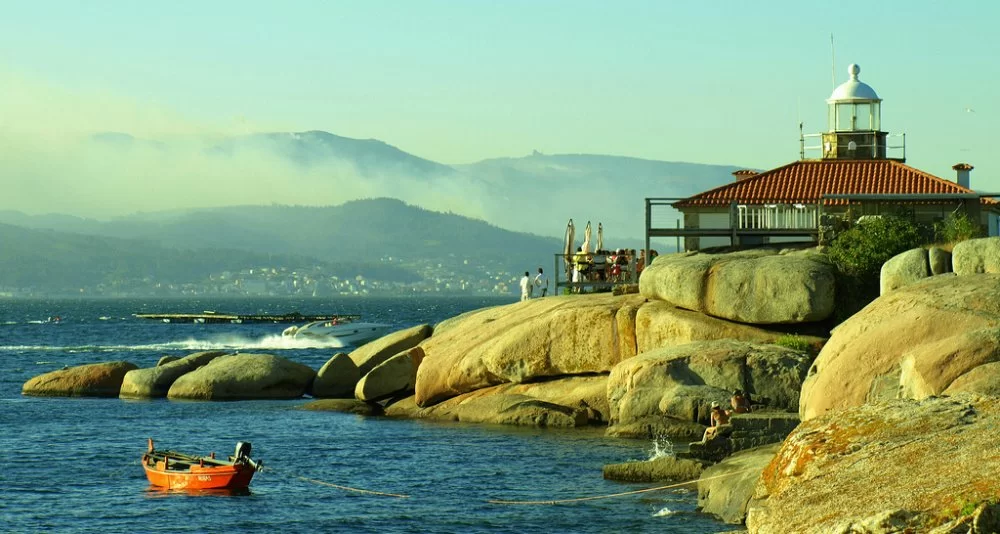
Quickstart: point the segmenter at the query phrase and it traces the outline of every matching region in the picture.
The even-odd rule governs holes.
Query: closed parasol
[[[596,250],[599,251],[604,250],[603,234],[603,230],[602,223],[599,222],[598,227],[597,233]]]
[[[589,253],[590,251],[592,230],[590,221],[588,221],[585,229],[584,242],[583,240],[582,251],[585,253]]]
[[[573,256],[575,252],[574,246],[575,236],[575,227],[572,219],[570,218],[566,228],[565,234],[564,255],[564,259],[567,264],[571,264],[573,260]]]

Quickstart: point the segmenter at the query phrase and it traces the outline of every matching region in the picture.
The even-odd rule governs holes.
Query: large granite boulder
[[[820,321],[829,317],[834,311],[835,270],[824,254],[811,250],[786,252],[773,249],[754,249],[723,254],[687,253],[660,256],[644,270],[640,279],[640,292],[644,296],[670,302],[678,306],[729,320],[752,324],[801,323]]]
[[[119,397],[124,398],[165,398],[171,386],[177,378],[206,364],[216,358],[225,355],[226,351],[207,351],[189,355],[183,358],[163,363],[162,358],[156,367],[132,370],[125,374],[120,390]]]
[[[698,482],[698,507],[701,512],[714,515],[726,523],[741,524],[745,521],[748,505],[761,474],[775,456],[781,444],[775,444],[744,450],[727,457],[720,462],[704,470]]]
[[[690,425],[678,426],[673,421],[708,423],[711,401],[718,401],[727,407],[732,390],[740,389],[750,392],[755,399],[766,399],[771,408],[794,410],[799,406],[799,390],[812,360],[808,354],[780,346],[725,340],[699,342],[649,351],[616,365],[609,376],[607,393],[610,407],[610,433],[614,435],[631,435],[637,433],[664,433],[678,437],[690,437],[694,430]],[[657,420],[666,426],[657,428]]]
[[[367,374],[359,380],[354,391],[355,398],[364,401],[375,401],[406,394],[412,393],[415,386],[417,370],[424,356],[423,349],[418,346],[402,352],[392,357],[375,367]]]
[[[50,372],[34,377],[26,382],[22,388],[22,395],[35,396],[101,397],[117,397],[126,373],[137,368],[134,364],[124,361],[114,361],[70,367]]]
[[[781,337],[783,333],[749,325],[724,320],[697,312],[684,309],[663,301],[650,301],[641,305],[635,315],[635,333],[637,352],[642,353],[661,348],[702,341],[734,339],[742,341],[760,343],[770,343]],[[803,337],[811,343],[821,346],[824,339],[810,336]]]
[[[1000,274],[1000,237],[988,237],[963,241],[958,243],[953,247],[952,254],[953,269],[955,273],[961,275],[986,273],[991,274]]]
[[[983,365],[1000,361],[1000,299],[992,297],[1000,293],[1000,275],[981,274],[968,276],[940,275],[905,286],[880,297],[836,328],[814,363],[803,386],[799,412],[804,421],[831,410],[857,406],[866,402],[899,397],[919,398],[944,393],[964,375]],[[974,391],[973,384],[996,383],[997,378],[989,378],[997,368],[991,365],[978,372],[979,378],[963,380],[955,386],[963,391]]]
[[[375,367],[395,355],[416,346],[432,335],[432,329],[428,324],[423,324],[389,334],[366,344],[352,351],[349,355],[359,370],[359,375],[363,377]]]
[[[1000,456],[996,452],[996,429],[1000,424],[1000,397],[961,396],[888,401],[832,412],[806,421],[786,439],[759,479],[745,521],[750,532],[757,534],[797,532],[854,532],[877,533],[900,532],[998,532],[999,524],[987,503],[995,503],[997,495],[993,474],[1000,470]]]
[[[465,315],[422,343],[426,355],[417,373],[416,403],[427,406],[464,393],[507,382],[518,383],[576,374],[607,373],[616,363],[636,355],[635,315],[644,298],[635,295],[623,296],[599,294],[548,297],[482,310]]]
[[[167,397],[173,399],[216,400],[272,399],[289,399],[301,397],[308,389],[316,374],[310,367],[276,356],[265,354],[238,354],[215,358],[207,364],[178,378],[169,389]]]
[[[883,295],[890,291],[927,277],[931,274],[928,257],[928,251],[923,248],[916,248],[901,253],[891,258],[883,264],[880,273],[880,294]]]
[[[587,411],[582,408],[575,408],[549,402],[525,395],[511,394],[494,394],[485,396],[473,395],[450,411],[455,421],[470,423],[483,423],[541,427],[558,427],[569,428],[588,425]]]
[[[315,398],[354,398],[354,390],[361,377],[357,366],[347,353],[337,353],[320,368],[313,382],[309,393]]]
[[[577,426],[585,424],[605,424],[608,410],[606,397],[607,375],[565,377],[546,381],[520,384],[507,383],[473,391],[424,408],[417,405],[413,396],[389,404],[386,408],[386,415],[397,417],[422,418],[440,420],[535,426]]]

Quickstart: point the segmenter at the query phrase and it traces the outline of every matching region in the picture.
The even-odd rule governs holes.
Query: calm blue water
[[[157,323],[133,318],[132,313],[223,311],[239,313],[362,313],[365,319],[404,327],[440,320],[477,307],[508,303],[509,299],[457,298],[355,299],[336,300],[0,300],[0,531],[7,532],[484,532],[719,532],[728,527],[694,511],[696,494],[690,489],[669,490],[559,506],[517,506],[488,504],[486,500],[550,500],[616,493],[652,486],[607,482],[600,477],[602,464],[649,458],[653,443],[604,438],[600,429],[577,431],[543,430],[385,419],[297,410],[305,401],[192,402],[21,397],[20,388],[29,378],[64,366],[123,359],[143,367],[152,366],[164,354],[182,356],[198,350],[221,348],[269,352],[318,368],[338,349],[282,340],[279,332],[288,325],[205,325]],[[237,440],[251,441],[254,455],[276,471],[257,474],[248,495],[166,493],[150,490],[138,460],[151,436],[161,447],[198,453],[231,453]],[[409,496],[406,500],[351,493],[295,477]],[[58,314],[60,324],[38,323]]]

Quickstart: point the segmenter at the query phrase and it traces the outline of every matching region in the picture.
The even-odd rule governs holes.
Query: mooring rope
[[[345,491],[366,494],[397,498],[409,498],[410,495],[390,493],[351,487],[323,481],[277,470],[270,466],[267,466],[261,471],[274,473],[314,484],[330,487]]]
[[[754,470],[754,468],[749,468],[741,470],[694,480],[662,486],[604,495],[592,496],[558,500],[530,501],[516,501],[492,499],[485,501],[490,504],[509,505],[555,505],[597,500],[664,490],[716,479],[728,477],[749,471]]]

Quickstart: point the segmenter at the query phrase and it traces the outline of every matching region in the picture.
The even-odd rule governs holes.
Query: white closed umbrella
[[[564,259],[567,264],[571,264],[575,251],[574,247],[575,235],[575,227],[572,219],[569,219],[565,232],[564,255]]]
[[[588,221],[585,230],[585,234],[583,243],[582,248],[583,253],[590,253],[591,238],[592,232],[591,223],[592,222]]]
[[[602,223],[599,222],[598,227],[597,234],[596,249],[597,251],[604,250],[603,234],[603,230]]]

